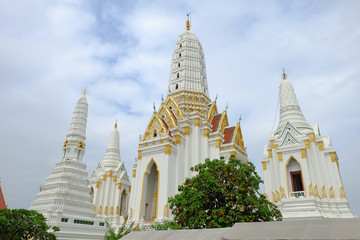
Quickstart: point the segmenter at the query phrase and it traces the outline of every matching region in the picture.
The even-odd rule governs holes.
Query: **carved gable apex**
[[[289,122],[287,122],[282,131],[279,137],[280,138],[281,138],[286,135],[287,132],[290,132],[292,136],[295,136],[304,135],[299,131]]]
[[[169,108],[164,104],[162,106],[161,104],[159,111],[158,110],[158,115],[167,123],[170,128],[174,128],[177,127],[177,121],[175,116],[173,112],[171,112]]]
[[[224,111],[221,117],[219,125],[219,132],[223,132],[225,128],[225,127],[229,126],[228,119],[226,111]]]
[[[212,120],[215,115],[218,114],[217,106],[215,100],[211,105],[208,113],[207,120],[210,124]]]
[[[291,132],[287,132],[281,144],[280,143],[280,147],[283,146],[289,145],[298,144],[301,142],[297,140],[296,137],[292,136]]]
[[[163,120],[159,117],[157,113],[154,113],[147,128],[141,141],[144,141],[149,140],[155,137],[161,137],[168,136],[167,129],[167,128],[165,125]]]
[[[235,144],[242,148],[245,151],[244,143],[242,134],[240,125],[238,122],[235,127],[235,131],[233,140]]]
[[[174,115],[176,119],[176,120],[180,120],[185,118],[185,117],[181,109],[180,109],[178,104],[172,96],[168,96],[166,99],[164,104]]]

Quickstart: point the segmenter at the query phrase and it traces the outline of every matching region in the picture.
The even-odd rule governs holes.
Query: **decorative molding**
[[[268,195],[265,193],[266,200],[270,201],[269,200]]]
[[[120,190],[122,186],[122,184],[120,183],[118,183],[118,189]]]
[[[209,137],[209,129],[204,129],[204,137]]]
[[[321,190],[322,192],[322,197],[323,199],[327,199],[327,194],[326,193],[325,186],[324,184]]]
[[[108,174],[111,179],[112,176],[112,171],[110,170]]]
[[[167,202],[164,207],[164,218],[169,218],[169,206]]]
[[[309,134],[310,142],[315,142],[315,138],[314,133],[311,133]]]
[[[329,189],[330,200],[331,199],[335,199],[333,188],[333,187],[332,185]]]
[[[285,191],[283,187],[281,185],[280,187],[280,191],[282,200],[284,198],[286,198]]]
[[[63,146],[64,148],[67,147],[69,142],[68,139],[66,139]]]
[[[81,141],[79,141],[78,144],[78,148],[84,149],[84,143]]]
[[[96,188],[99,188],[100,186],[100,182],[98,180],[96,183]]]
[[[102,180],[105,181],[106,181],[106,174],[104,175],[103,176]]]
[[[178,145],[181,144],[181,136],[179,135],[175,135],[176,144]]]
[[[301,156],[304,160],[306,157],[306,149],[304,148],[305,149],[300,149],[301,153]]]
[[[315,197],[320,199],[319,192],[318,193],[317,183],[314,187],[314,195]]]
[[[322,151],[324,150],[324,146],[323,141],[319,141],[318,144],[319,150]]]
[[[278,154],[277,152],[279,162],[282,162],[283,161],[282,154],[280,151]]]
[[[262,162],[263,170],[266,171],[267,169],[267,167],[266,162]]]
[[[117,180],[117,176],[113,176],[113,182],[116,182]]]
[[[269,158],[272,158],[272,149],[268,149],[267,152],[268,150],[268,154]]]
[[[221,144],[221,140],[219,139],[217,139],[215,143],[217,149],[218,148],[219,148]]]
[[[309,140],[304,140],[305,148],[308,149],[309,149]]]
[[[275,190],[277,199],[279,201],[281,201],[280,194],[277,190]]]
[[[200,118],[196,118],[195,117],[194,122],[195,127],[199,127],[200,125]]]
[[[138,160],[141,160],[142,157],[141,150],[138,150]]]
[[[133,172],[132,177],[135,178],[136,176],[136,169],[133,169]]]
[[[347,199],[346,194],[344,190],[344,188],[345,187],[341,186],[340,191],[340,198],[343,199]]]
[[[131,191],[131,186],[129,186],[129,194]]]
[[[272,149],[274,149],[274,140],[270,140],[270,144]]]
[[[185,126],[184,129],[184,135],[190,135],[190,127],[189,126]]]
[[[165,154],[170,155],[171,153],[171,145],[165,145]]]
[[[276,146],[275,144],[275,148],[277,151],[279,146],[277,144]]]
[[[277,199],[275,194],[276,193],[272,192],[273,200],[274,203],[277,203]]]
[[[312,183],[310,183],[308,189],[309,187],[309,195],[310,197],[314,197],[313,186],[312,188]]]

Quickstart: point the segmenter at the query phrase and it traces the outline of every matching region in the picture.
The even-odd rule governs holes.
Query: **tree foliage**
[[[134,222],[133,222],[129,225],[126,224],[127,220],[127,216],[125,219],[125,221],[119,228],[117,232],[111,225],[107,222],[106,221],[107,231],[104,237],[105,240],[117,240],[121,238],[131,232],[133,227]]]
[[[0,239],[5,240],[14,240],[27,239],[52,240],[56,239],[54,232],[61,230],[57,227],[51,227],[47,225],[45,217],[40,213],[34,210],[18,209],[12,209],[14,210],[6,209],[0,209]]]
[[[232,156],[227,162],[222,158],[221,160],[215,159],[211,161],[206,158],[205,163],[199,164],[191,168],[191,171],[198,173],[192,178],[187,178],[184,183],[178,187],[179,193],[173,197],[169,198],[170,208],[174,215],[174,219],[180,226],[188,228],[209,228],[230,227],[237,222],[254,222],[280,220],[282,219],[281,213],[274,204],[270,203],[263,194],[259,193],[259,184],[263,182],[255,170],[255,166],[251,162],[244,164]]]

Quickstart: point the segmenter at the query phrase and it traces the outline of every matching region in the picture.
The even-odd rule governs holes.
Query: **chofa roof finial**
[[[189,13],[188,15],[187,13],[187,18],[185,26],[186,26],[186,30],[189,31],[190,31],[190,29],[192,25],[191,24],[191,19],[190,21],[189,17],[191,13]]]
[[[285,80],[286,80],[287,76],[285,72],[285,70],[283,67],[282,71],[283,71],[282,75],[282,79]]]

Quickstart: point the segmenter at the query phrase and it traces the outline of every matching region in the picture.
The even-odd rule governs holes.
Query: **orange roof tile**
[[[0,186],[0,209],[7,209],[7,208],[4,197],[2,192],[1,185]]]
[[[228,143],[232,142],[232,140],[235,128],[233,125],[232,127],[226,128],[225,127],[224,134],[224,142],[222,143]]]
[[[212,120],[212,130],[211,128],[212,132],[214,132],[218,129],[218,125],[221,118],[221,115],[223,114],[218,114],[214,116]]]

